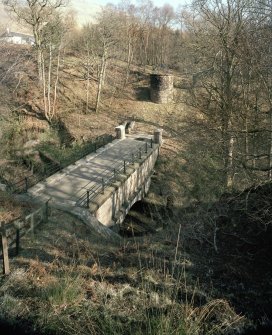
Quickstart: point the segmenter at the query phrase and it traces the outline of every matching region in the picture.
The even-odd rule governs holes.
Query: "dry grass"
[[[24,213],[26,208],[23,207],[19,202],[15,201],[13,197],[8,194],[8,193],[0,191],[0,222],[5,223],[7,223],[19,217]]]
[[[163,105],[154,104],[146,99],[147,76],[138,81],[133,76],[129,85],[123,90],[114,91],[109,86],[103,94],[101,111],[97,115],[91,110],[85,115],[84,102],[84,84],[78,77],[77,60],[73,59],[65,71],[65,78],[61,85],[62,98],[59,102],[59,115],[71,134],[78,140],[84,140],[105,133],[112,133],[117,124],[129,119],[136,119],[136,131],[153,133],[154,129],[159,127],[164,129],[164,142],[161,154],[151,186],[146,206],[150,214],[149,220],[153,233],[145,236],[125,238],[121,245],[110,244],[74,218],[68,215],[55,211],[51,213],[49,222],[37,231],[34,239],[28,236],[24,238],[20,257],[12,260],[12,275],[7,278],[1,278],[0,297],[0,314],[12,323],[26,322],[30,330],[40,331],[49,334],[150,334],[200,335],[205,334],[234,334],[244,327],[247,320],[236,313],[227,299],[220,298],[210,285],[209,260],[199,256],[204,244],[203,239],[204,229],[201,212],[194,216],[187,215],[181,210],[186,201],[185,189],[191,180],[187,180],[183,168],[185,162],[183,152],[187,134],[184,130],[184,118],[189,112],[182,103]],[[3,208],[10,213],[17,213],[10,201],[4,201]],[[199,269],[203,270],[201,262],[205,263],[204,269],[207,273],[202,273],[203,283],[199,284]],[[166,211],[169,196],[172,196],[171,205]],[[185,91],[177,90],[177,95],[183,95]],[[37,98],[34,107],[42,102]],[[209,244],[208,248],[213,250],[213,244]],[[51,132],[42,135],[50,137]]]
[[[21,256],[12,260],[12,273],[10,277],[1,279],[0,296],[0,314],[5,316],[10,322],[16,324],[17,320],[28,320],[30,329],[53,334],[162,334],[197,334],[227,334],[229,330],[236,330],[242,328],[245,320],[236,314],[227,301],[220,299],[214,300],[207,294],[199,305],[199,287],[197,282],[191,281],[188,264],[180,244],[181,240],[177,238],[178,227],[172,226],[156,234],[155,239],[152,235],[124,239],[121,244],[112,245],[103,240],[87,227],[69,215],[54,211],[50,217],[49,222],[36,231],[35,239],[28,237],[23,238]],[[175,238],[171,239],[171,233],[175,233]],[[170,240],[172,243],[162,243]]]

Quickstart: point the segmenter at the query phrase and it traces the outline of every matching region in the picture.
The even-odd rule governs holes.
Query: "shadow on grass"
[[[21,320],[19,319],[13,322],[5,320],[1,318],[0,319],[0,334],[7,335],[46,335],[43,333],[41,333],[35,330],[34,332],[33,328],[30,323],[28,324],[26,320]],[[48,333],[47,335],[53,335]]]

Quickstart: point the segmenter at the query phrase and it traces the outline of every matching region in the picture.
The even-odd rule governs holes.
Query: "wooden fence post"
[[[2,227],[1,232],[2,251],[3,259],[3,272],[6,276],[7,275],[10,273],[9,261],[8,250],[8,244],[6,232],[4,225],[3,228],[1,223],[0,222],[0,227]]]

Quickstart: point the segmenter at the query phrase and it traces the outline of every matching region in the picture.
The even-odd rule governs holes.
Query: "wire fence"
[[[110,185],[116,181],[120,175],[126,175],[128,167],[132,166],[137,162],[141,160],[143,156],[153,151],[154,143],[153,145],[153,140],[151,137],[150,141],[146,141],[143,145],[139,147],[134,151],[124,157],[124,160],[120,161],[111,167],[113,168],[107,172],[101,179],[97,179],[95,184],[91,187],[86,190],[77,200],[76,205],[82,207],[89,208],[90,203],[95,197],[99,195],[103,195],[105,191],[105,187]]]
[[[3,268],[3,273],[7,275],[10,273],[9,253],[12,246],[15,245],[15,253],[16,257],[19,253],[20,247],[20,238],[29,233],[34,237],[34,232],[37,227],[42,223],[47,223],[48,219],[49,212],[48,201],[38,209],[26,216],[19,217],[13,220],[8,223],[4,224],[0,222],[0,238],[1,244],[0,257],[0,261],[2,258]]]
[[[113,135],[104,134],[83,145],[72,149],[69,155],[64,157],[59,160],[55,160],[50,162],[44,163],[40,171],[33,173],[29,172],[25,177],[14,182],[10,182],[7,186],[7,190],[12,193],[23,193],[27,191],[31,187],[41,181],[58,172],[64,168],[72,164],[93,152],[95,152],[100,148],[113,141],[114,137]]]

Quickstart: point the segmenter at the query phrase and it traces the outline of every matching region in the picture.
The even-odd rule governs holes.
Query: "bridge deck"
[[[65,169],[61,172],[47,179],[47,181],[40,183],[29,190],[28,192],[45,200],[50,198],[58,202],[74,204],[86,191],[95,185],[99,185],[102,183],[102,179],[108,175],[110,171],[113,171],[114,167],[121,164],[125,160],[131,161],[132,155],[145,143],[132,137],[121,140],[115,140],[104,148],[98,150],[97,154],[91,154]]]

